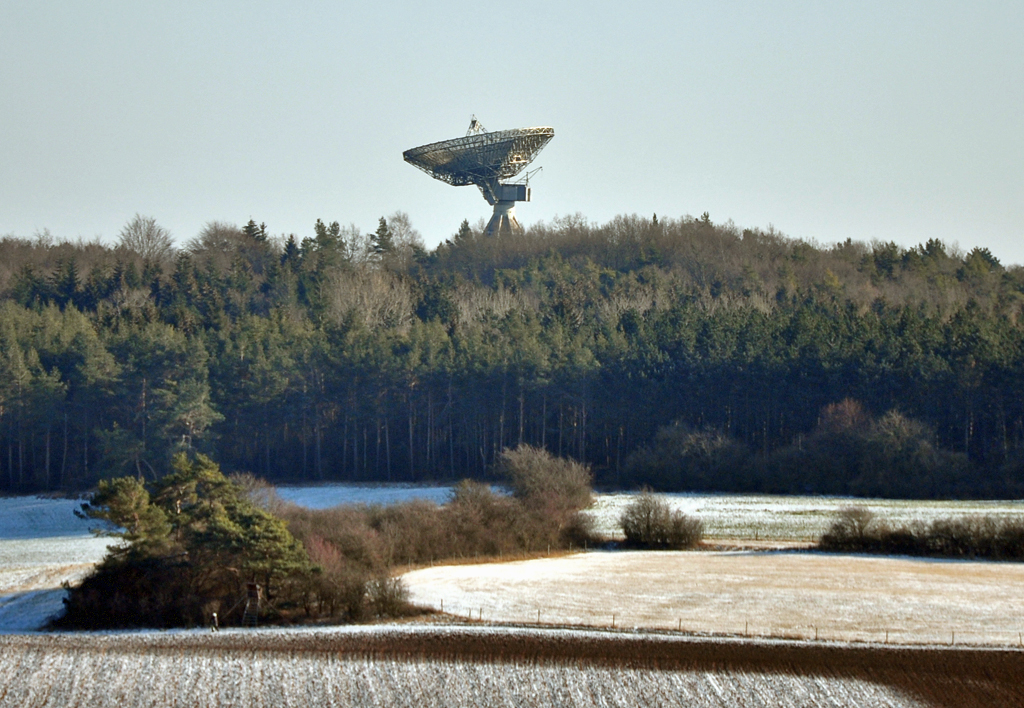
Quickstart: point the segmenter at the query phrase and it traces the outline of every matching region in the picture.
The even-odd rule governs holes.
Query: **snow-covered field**
[[[534,622],[682,630],[718,637],[508,627],[412,625],[304,630],[79,634],[28,634],[61,607],[61,581],[76,582],[101,558],[110,539],[89,535],[88,523],[73,516],[76,501],[32,498],[0,499],[0,635],[0,708],[7,706],[371,706],[769,706],[829,706],[1024,705],[1024,652],[965,649],[899,649],[846,641],[1017,644],[1024,630],[1023,565],[777,553],[587,553],[520,563],[423,569],[406,575],[415,601],[469,617],[523,624]],[[830,514],[851,500],[677,495],[671,502],[705,519],[714,535],[754,539],[798,539],[827,523]],[[337,486],[281,490],[283,498],[315,508],[344,503],[386,503],[417,497],[444,502],[450,489]],[[956,504],[951,507],[871,501],[870,508],[915,519],[950,513],[1020,513],[1014,504]],[[602,495],[593,513],[610,526],[629,496]],[[786,521],[790,514],[815,519],[810,523]],[[769,636],[807,639],[778,642]]]
[[[977,515],[1024,516],[1024,501],[938,501],[859,499],[835,497],[711,494],[658,494],[673,508],[701,519],[705,525],[705,537],[712,539],[734,539],[784,541],[816,541],[828,527],[839,509],[850,506],[863,506],[875,513],[878,518],[896,524]],[[594,519],[596,530],[606,536],[621,536],[618,520],[634,495],[627,493],[596,494],[595,504],[586,512]]]
[[[114,707],[155,706],[414,706],[418,707],[579,706],[881,706],[894,707],[1020,705],[1022,659],[1013,652],[927,649],[897,651],[880,647],[834,646],[829,648],[797,643],[709,641],[646,635],[505,628],[402,626],[316,630],[277,630],[0,637],[0,706]]]
[[[75,516],[73,512],[82,503],[77,500],[34,497],[0,497],[0,632],[30,631],[36,629],[62,609],[62,600],[65,594],[61,586],[63,582],[75,583],[81,580],[104,555],[113,539],[94,536],[89,530],[89,522]]]
[[[102,557],[111,539],[90,535],[90,523],[72,514],[81,501],[33,497],[0,498],[0,631],[28,631],[36,628],[61,608],[61,582],[76,582]],[[830,522],[836,510],[854,503],[869,507],[882,518],[895,522],[972,514],[1024,514],[1023,502],[928,502],[717,494],[691,495],[663,495],[674,507],[704,519],[710,539],[814,540]],[[417,498],[443,503],[450,497],[451,487],[326,485],[313,487],[279,487],[281,498],[311,508],[323,508],[346,503],[386,504]],[[601,494],[590,511],[602,533],[617,535],[617,519],[631,498],[630,494]],[[484,608],[486,618],[488,605],[472,596],[458,610],[464,614]],[[670,607],[659,619],[662,625],[678,624],[680,614]],[[527,615],[535,614],[534,602],[528,598],[516,612]],[[729,561],[738,567],[775,561],[773,555],[768,560]],[[589,622],[583,614],[568,612],[566,620]],[[760,613],[752,608],[744,621],[755,622]],[[449,603],[456,603],[455,594],[441,593]],[[1014,628],[1018,621],[1016,615],[1005,615]],[[633,571],[619,568],[608,571],[620,575]],[[1007,563],[992,567],[1008,568]]]
[[[282,499],[310,509],[322,509],[344,504],[374,504],[385,505],[417,499],[424,499],[440,504],[446,503],[451,497],[452,487],[446,486],[381,485],[375,486],[340,484],[330,484],[318,486],[289,486],[277,487],[277,492]]]
[[[677,629],[698,633],[917,644],[924,643],[1007,645],[1019,646],[1024,628],[1024,564],[838,555],[799,552],[597,552],[551,558],[495,564],[440,566],[411,571],[403,576],[413,602],[464,617],[510,623],[542,623],[606,627]]]

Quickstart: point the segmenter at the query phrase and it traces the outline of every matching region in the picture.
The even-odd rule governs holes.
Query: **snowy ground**
[[[678,629],[699,633],[901,643],[960,643],[1019,646],[1024,625],[1024,564],[837,555],[803,552],[590,552],[554,558],[495,564],[442,566],[416,570],[403,575],[413,602],[467,618],[516,623],[543,623],[607,627]]]
[[[674,508],[704,521],[706,538],[789,541],[816,541],[828,527],[839,509],[853,505],[867,507],[879,518],[895,524],[976,515],[1024,516],[1024,501],[936,501],[861,499],[838,497],[707,494],[659,494]],[[622,535],[617,521],[634,495],[627,493],[597,494],[595,503],[587,512],[595,521],[596,530],[604,535],[613,537]]]
[[[797,643],[708,641],[660,636],[579,631],[409,625],[311,630],[268,630],[221,632],[134,633],[0,637],[0,705],[132,708],[136,706],[403,706],[430,707],[567,706],[691,706],[697,708],[725,706],[888,706],[899,708],[940,705],[977,706],[1020,704],[1019,658],[1015,653],[933,649],[896,651],[880,647],[833,646],[829,648]]]
[[[428,487],[408,485],[390,485],[368,486],[340,484],[329,484],[320,486],[286,486],[277,488],[277,492],[282,499],[310,509],[322,509],[344,504],[373,504],[386,505],[416,499],[425,499],[440,504],[446,503],[451,498],[452,486],[434,486]]]
[[[77,500],[30,497],[0,498],[0,632],[19,632],[37,629],[62,608],[63,582],[78,583],[104,555],[112,539],[92,535],[89,521],[77,518],[73,512],[82,503]]]
[[[73,511],[81,502],[76,500],[30,497],[0,498],[0,631],[28,631],[41,625],[46,618],[61,609],[61,582],[76,582],[104,555],[111,538],[95,537],[89,532],[90,522],[75,517]],[[865,505],[881,517],[895,522],[972,514],[1024,514],[1023,502],[928,502],[717,494],[701,495],[662,495],[675,507],[704,519],[709,537],[770,541],[791,540],[813,541],[827,527],[837,509],[853,504]],[[282,498],[310,508],[322,508],[347,503],[387,504],[417,498],[443,503],[450,497],[451,487],[326,485],[313,487],[279,487]],[[601,494],[589,512],[595,518],[599,530],[608,535],[617,535],[617,519],[632,496],[628,494]],[[463,607],[463,611],[480,609],[475,598]]]

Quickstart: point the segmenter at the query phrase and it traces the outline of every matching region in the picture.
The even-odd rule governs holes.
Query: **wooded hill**
[[[373,234],[318,221],[309,236],[270,237],[265,226],[211,223],[181,250],[153,220],[138,216],[124,227],[117,247],[49,238],[0,238],[0,489],[10,492],[88,487],[101,478],[132,473],[152,479],[165,473],[175,450],[204,451],[229,471],[245,471],[277,481],[362,480],[413,481],[483,477],[501,449],[527,443],[592,464],[598,485],[674,489],[751,490],[905,496],[1024,495],[1024,268],[1003,266],[984,248],[961,253],[934,239],[909,250],[885,241],[820,245],[709,219],[622,216],[597,226],[576,215],[532,228],[520,236],[491,239],[467,225],[433,251],[425,250],[404,214],[381,220]]]

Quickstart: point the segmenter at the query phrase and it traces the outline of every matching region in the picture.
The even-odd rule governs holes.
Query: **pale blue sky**
[[[535,162],[534,201],[516,209],[525,225],[576,212],[599,224],[622,212],[675,217],[708,211],[715,223],[731,219],[740,227],[774,227],[791,236],[820,241],[884,239],[911,246],[934,236],[967,249],[986,245],[1005,263],[1024,263],[1024,2],[504,2],[144,2],[0,0],[0,235],[30,236],[45,227],[58,237],[112,239],[135,212],[153,216],[183,243],[211,220],[266,222],[271,232],[310,235],[316,218],[374,230],[379,216],[405,210],[430,247],[454,233],[462,219],[487,218],[491,210],[474,187],[450,188],[402,162],[406,148],[464,134],[472,113],[491,129],[552,125],[557,135]]]

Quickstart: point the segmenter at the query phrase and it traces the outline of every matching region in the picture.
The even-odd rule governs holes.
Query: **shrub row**
[[[396,566],[427,564],[451,559],[511,555],[580,546],[592,537],[589,518],[578,513],[592,502],[590,469],[576,462],[553,457],[544,450],[523,445],[502,453],[494,470],[506,481],[511,494],[497,492],[486,484],[465,480],[455,487],[452,499],[442,506],[422,499],[385,506],[344,505],[318,511],[285,504],[263,493],[262,503],[270,504],[304,545],[317,570],[311,580],[308,594],[311,612],[357,620],[369,611],[379,615],[400,612],[402,591],[400,583],[388,577]]]
[[[891,525],[875,518],[870,510],[860,507],[849,507],[840,511],[836,519],[819,541],[818,548],[829,551],[860,552],[955,558],[973,558],[999,560],[1024,560],[1024,520],[1014,518],[983,516],[973,516],[954,519],[941,519],[930,522],[915,522],[903,525]]]

